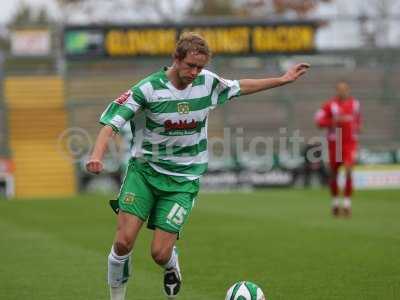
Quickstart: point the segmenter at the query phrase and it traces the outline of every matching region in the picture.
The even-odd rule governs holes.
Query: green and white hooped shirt
[[[160,173],[175,176],[179,176],[191,180],[197,179],[206,171],[208,162],[207,141],[207,119],[209,112],[217,106],[222,104],[231,99],[240,95],[240,88],[238,80],[226,80],[207,70],[203,70],[185,90],[177,90],[168,79],[165,72],[166,68],[158,72],[154,73],[142,80],[107,106],[101,117],[99,123],[111,126],[115,132],[119,132],[126,122],[131,121],[138,112],[143,111],[145,119],[142,129],[135,125],[134,134],[135,140],[131,151],[133,157],[145,159],[153,169]]]

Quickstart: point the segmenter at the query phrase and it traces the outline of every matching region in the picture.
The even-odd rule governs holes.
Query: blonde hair
[[[176,49],[173,56],[175,59],[182,60],[185,58],[188,53],[193,53],[206,55],[209,59],[211,56],[211,52],[208,45],[206,41],[200,34],[193,32],[183,32],[180,36],[178,41],[176,45]]]

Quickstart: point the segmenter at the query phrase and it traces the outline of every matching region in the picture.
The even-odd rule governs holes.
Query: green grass
[[[260,284],[269,299],[277,300],[382,299],[400,299],[400,191],[362,191],[355,196],[353,218],[349,220],[332,218],[329,214],[328,192],[312,190],[269,190],[252,193],[202,194],[179,243],[184,280],[180,300],[222,300],[228,287],[238,280],[250,280]],[[106,272],[107,257],[115,229],[114,215],[107,206],[107,197],[83,196],[67,200],[33,200],[0,201],[0,300],[19,299],[42,300],[46,299],[69,300],[107,299]],[[134,276],[129,282],[128,299],[149,300],[164,299],[161,292],[161,269],[151,261],[150,248],[151,231],[145,229],[141,234],[134,253]]]

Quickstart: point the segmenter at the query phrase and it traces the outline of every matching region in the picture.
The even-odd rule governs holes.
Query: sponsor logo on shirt
[[[127,91],[122,94],[115,100],[113,101],[116,103],[120,105],[122,105],[126,103],[131,95],[131,90],[129,90]]]
[[[166,97],[161,96],[156,99],[158,100],[171,100],[171,97],[165,96]]]
[[[164,123],[164,125],[165,131],[184,130],[193,130],[197,128],[198,124],[193,118],[192,121],[189,122],[188,120],[181,120],[174,122],[171,120],[166,120]]]

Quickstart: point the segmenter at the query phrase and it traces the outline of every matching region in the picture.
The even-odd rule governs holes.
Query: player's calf
[[[174,251],[170,248],[166,247],[162,248],[161,247],[157,248],[153,247],[152,248],[151,254],[153,259],[158,265],[162,266],[166,264],[167,264],[171,257],[171,253]]]
[[[351,199],[349,197],[345,197],[343,203],[343,216],[347,217],[351,217],[352,213],[351,203]]]
[[[338,217],[340,214],[340,208],[339,199],[336,197],[335,196],[332,200],[332,204],[331,208],[332,214],[333,216]]]

